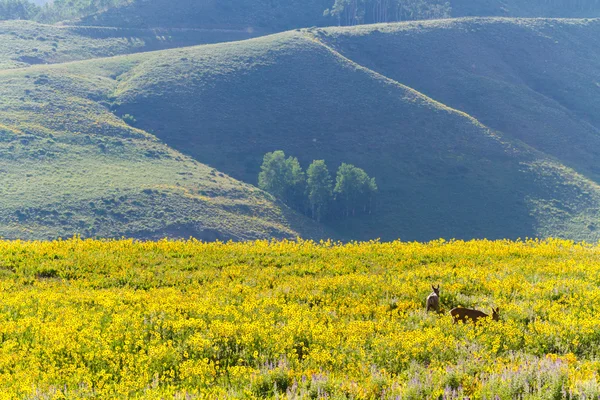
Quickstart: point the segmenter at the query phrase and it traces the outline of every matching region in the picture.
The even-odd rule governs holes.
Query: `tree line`
[[[350,164],[342,163],[338,169],[334,181],[324,160],[314,160],[304,172],[297,158],[291,156],[286,158],[284,151],[279,150],[265,154],[258,178],[258,184],[260,188],[270,193],[290,207],[320,222],[328,218],[341,217],[345,218],[359,214],[369,214],[373,212],[375,196],[378,190],[375,179],[371,177],[362,169]]]
[[[93,14],[109,8],[126,4],[131,2],[131,0],[55,0],[42,6],[38,6],[29,0],[0,0],[0,20],[33,20],[50,23],[81,17]]]
[[[446,18],[451,17],[452,3],[458,3],[458,0],[330,0],[331,6],[324,11],[324,15],[334,18],[339,25],[351,25],[401,21]],[[0,20],[17,19],[27,19],[50,23],[83,17],[97,13],[110,8],[132,3],[142,3],[148,0],[55,0],[40,7],[31,0],[0,0]],[[600,0],[497,0],[498,4],[508,9],[513,8],[558,12],[567,12],[592,10],[599,6]],[[303,11],[296,5],[295,0],[279,0],[271,4],[288,4],[291,10]],[[242,5],[242,0],[232,0],[232,10]],[[481,0],[470,0],[475,3]],[[473,9],[478,10],[474,4]],[[469,0],[460,0],[464,2]]]
[[[449,2],[445,0],[336,0],[330,9],[325,10],[324,15],[333,17],[337,19],[339,25],[353,25],[374,23],[395,22],[407,20],[415,20],[449,18],[451,15],[451,6]]]

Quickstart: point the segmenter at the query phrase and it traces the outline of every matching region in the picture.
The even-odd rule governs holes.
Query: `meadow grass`
[[[0,392],[6,398],[212,398],[463,399],[590,399],[599,396],[600,321],[595,317],[600,304],[600,247],[563,240],[491,241],[437,241],[426,243],[340,243],[299,241],[234,243],[183,241],[136,242],[131,240],[96,241],[76,239],[48,242],[0,242]],[[454,325],[447,310],[460,305],[490,312],[491,307],[500,307],[501,321]],[[424,304],[432,283],[441,284],[441,314],[427,313]]]

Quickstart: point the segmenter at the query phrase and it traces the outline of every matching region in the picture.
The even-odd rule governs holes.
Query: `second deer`
[[[489,315],[481,311],[473,309],[469,309],[460,307],[456,307],[451,310],[450,313],[454,320],[455,325],[459,321],[466,323],[468,319],[475,323],[477,323],[480,318],[484,318],[489,317]],[[499,320],[499,308],[492,308],[492,320],[497,321]]]

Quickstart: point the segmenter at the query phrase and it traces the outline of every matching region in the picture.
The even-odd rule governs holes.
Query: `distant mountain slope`
[[[456,17],[473,16],[495,16],[518,17],[541,17],[564,18],[586,18],[600,17],[600,3],[595,0],[554,0],[550,1],[546,0],[450,0],[453,10],[452,15]]]
[[[246,39],[254,36],[260,33],[241,30],[163,29],[102,28],[90,27],[71,27],[40,24],[28,21],[0,21],[0,69],[24,67],[34,64],[58,63],[169,48]]]
[[[531,146],[557,158],[581,172],[597,180],[600,176],[598,161],[600,154],[600,20],[563,20],[465,19],[449,21],[437,21],[373,26],[348,29],[329,29],[320,31],[319,37],[346,56],[364,66],[415,89],[451,107],[467,112],[489,127],[521,140]]]
[[[149,134],[131,127],[110,113],[103,101],[115,89],[117,82],[109,77],[117,70],[109,71],[46,66],[0,72],[0,198],[0,236],[12,239],[47,239],[70,236],[76,233],[86,236],[150,238],[173,237],[187,238],[191,236],[205,240],[250,239],[280,237],[322,237],[326,235],[318,225],[274,202],[270,196],[252,186],[234,180],[171,149]]]
[[[549,151],[563,145],[565,158],[575,167],[567,143],[547,147],[541,138],[526,145],[528,137],[506,132],[493,132],[468,115],[426,97],[399,82],[362,66],[342,53],[354,44],[357,56],[363,51],[376,51],[388,41],[386,32],[373,32],[370,44],[360,43],[362,27],[340,30],[310,31],[287,33],[243,42],[167,51],[135,58],[140,63],[119,77],[120,83],[114,94],[118,113],[135,115],[139,127],[150,130],[170,146],[247,182],[255,182],[261,158],[265,152],[280,149],[298,156],[305,165],[312,159],[325,158],[332,167],[348,161],[360,166],[377,178],[381,191],[376,215],[333,224],[339,231],[360,239],[376,237],[424,240],[439,237],[513,237],[556,235],[595,240],[600,198],[596,183],[562,164],[557,157],[562,153]],[[424,26],[407,44],[429,56],[424,65],[413,63],[401,53],[383,47],[390,64],[405,62],[415,70],[431,68],[433,63],[444,64],[444,54],[429,53],[419,39],[430,30],[443,29],[448,35],[447,48],[460,50],[461,43],[451,42],[453,30],[464,31],[464,23],[459,21],[442,26]],[[579,149],[576,142],[571,151],[590,160],[599,147],[586,123],[568,124],[589,140],[587,149]],[[497,100],[495,119],[508,119],[500,96]],[[507,22],[506,29],[520,29],[521,21]],[[556,132],[548,131],[548,141],[561,138]],[[514,90],[528,92],[526,85],[516,85]],[[326,40],[341,35],[331,47]],[[349,42],[336,49],[343,39]]]
[[[328,0],[173,0],[138,0],[129,5],[113,8],[98,14],[83,18],[80,23],[84,25],[113,26],[124,26],[140,28],[171,27],[189,27],[244,29],[249,27],[266,30],[271,32],[303,27],[329,25],[333,19],[323,17],[323,12],[334,3]]]
[[[261,29],[268,32],[280,32],[288,29],[338,25],[338,19],[333,16],[324,16],[324,10],[333,8],[336,0],[202,0],[135,0],[127,5],[113,8],[84,18],[77,24],[88,25],[143,28],[166,27],[187,27],[244,29],[250,27]],[[448,0],[451,7],[450,17],[478,16],[523,17],[546,17],[585,18],[600,17],[600,2],[592,0]],[[359,21],[372,21],[373,6],[384,3],[375,1],[364,9],[359,6],[356,14],[365,14],[364,19],[359,16]],[[420,19],[420,11],[427,2],[417,2],[410,12],[406,12],[405,18]],[[392,21],[395,17],[391,11],[387,21]],[[350,10],[352,2],[347,2]]]

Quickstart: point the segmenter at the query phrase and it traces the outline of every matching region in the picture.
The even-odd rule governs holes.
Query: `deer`
[[[437,288],[432,285],[433,292],[427,297],[426,302],[426,309],[428,313],[432,309],[439,313],[439,308],[440,300],[439,293],[440,287],[438,284]]]
[[[469,309],[460,307],[456,307],[449,311],[454,320],[454,324],[458,323],[458,321],[462,321],[465,324],[469,318],[474,323],[477,323],[480,318],[484,318],[489,317],[489,315],[481,311],[473,309]],[[499,313],[500,309],[496,307],[496,309],[492,308],[492,321],[499,321]]]

